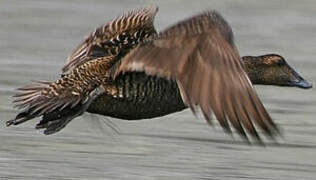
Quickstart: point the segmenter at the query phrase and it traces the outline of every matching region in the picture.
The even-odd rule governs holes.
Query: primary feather
[[[157,75],[171,79],[175,79],[179,87],[184,103],[189,106],[194,114],[196,111],[196,106],[200,107],[207,121],[210,121],[211,113],[213,112],[224,129],[230,132],[230,123],[243,137],[247,138],[245,130],[251,135],[259,140],[260,139],[254,124],[255,123],[264,130],[264,132],[271,136],[278,131],[277,127],[273,122],[260,101],[244,69],[239,55],[237,49],[234,44],[232,31],[227,22],[216,11],[208,11],[183,21],[167,29],[159,34],[159,38],[148,43],[140,45],[124,57],[116,71],[116,75],[130,71],[143,71],[148,74],[153,75]]]

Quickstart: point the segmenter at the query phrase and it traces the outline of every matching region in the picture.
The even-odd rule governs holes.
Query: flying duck
[[[227,133],[232,133],[231,126],[246,140],[250,136],[261,142],[257,129],[261,128],[267,136],[274,137],[280,131],[261,102],[252,84],[263,84],[309,88],[313,86],[306,81],[288,65],[284,58],[276,54],[270,54],[262,56],[248,56],[240,57],[234,41],[232,29],[222,16],[217,11],[205,11],[176,24],[157,34],[153,24],[155,15],[158,11],[158,7],[147,7],[131,11],[113,20],[98,28],[85,39],[73,52],[67,59],[67,64],[63,67],[61,76],[54,82],[41,81],[19,88],[14,100],[15,106],[20,109],[20,113],[12,120],[6,122],[7,126],[16,125],[37,117],[42,118],[36,126],[37,129],[45,129],[43,134],[53,134],[64,128],[70,121],[86,112],[129,120],[134,120],[158,117],[182,110],[189,107],[195,115],[199,109],[208,123],[212,125],[212,114],[214,114],[219,123]]]

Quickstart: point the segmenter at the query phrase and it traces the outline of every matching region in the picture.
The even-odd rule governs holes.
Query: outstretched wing
[[[157,75],[169,78],[176,79],[183,100],[191,109],[195,114],[197,105],[201,108],[206,120],[210,123],[210,117],[213,112],[224,129],[231,133],[230,124],[244,137],[247,138],[247,133],[244,129],[252,136],[261,141],[253,122],[254,122],[263,129],[265,133],[272,137],[278,130],[276,126],[260,101],[248,77],[243,68],[242,63],[236,48],[233,42],[233,35],[231,29],[226,21],[216,11],[209,11],[188,19],[173,26],[164,31],[160,34],[158,39],[139,46],[130,52],[120,63],[121,63],[116,70],[115,75],[129,71],[143,71],[148,74],[153,75]]]
[[[153,24],[154,18],[158,10],[158,7],[147,7],[140,9],[131,11],[109,22],[98,28],[85,39],[72,53],[67,59],[67,64],[63,68],[63,73],[65,73],[81,64],[94,58],[99,57],[110,55],[117,55],[120,51],[125,49],[129,49],[129,47],[122,48],[121,46],[128,45],[135,45],[143,39],[149,37],[143,37],[141,36],[157,35]]]

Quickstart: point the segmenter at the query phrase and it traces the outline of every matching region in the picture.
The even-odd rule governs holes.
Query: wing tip
[[[8,127],[12,125],[15,125],[15,120],[13,119],[14,120],[9,120],[5,122],[7,128]]]

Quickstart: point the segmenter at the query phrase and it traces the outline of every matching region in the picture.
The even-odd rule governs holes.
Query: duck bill
[[[292,86],[298,87],[300,88],[307,89],[312,88],[312,83],[309,82],[303,79],[302,80],[294,81],[289,82],[289,85]]]
[[[306,89],[312,88],[312,83],[311,83],[307,81],[303,78],[295,71],[291,68],[292,72],[295,77],[295,79],[289,82],[289,85],[292,86],[301,88]]]

